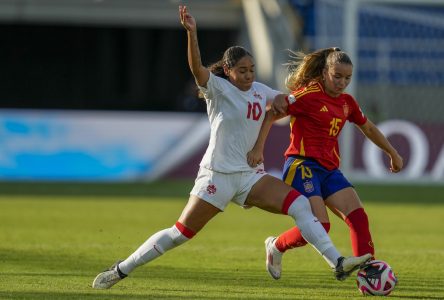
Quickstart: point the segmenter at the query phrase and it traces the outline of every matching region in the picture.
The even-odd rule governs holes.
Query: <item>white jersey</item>
[[[210,73],[206,88],[198,87],[203,92],[207,105],[207,112],[211,127],[210,139],[208,147],[204,156],[200,164],[201,167],[223,173],[229,173],[245,171],[251,171],[252,169],[247,162],[247,154],[253,147],[256,142],[266,111],[266,104],[272,102],[275,96],[282,93],[255,81],[249,91],[241,91],[227,80]]]

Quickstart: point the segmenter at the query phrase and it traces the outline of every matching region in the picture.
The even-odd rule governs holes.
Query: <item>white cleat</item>
[[[277,237],[269,237],[265,240],[266,262],[266,268],[268,272],[272,277],[273,278],[277,280],[281,277],[282,267],[281,262],[283,253],[281,252],[275,247],[274,242],[276,238]]]
[[[98,274],[94,280],[92,286],[95,289],[108,289],[110,288],[118,282],[128,276],[124,274],[119,270],[118,265],[121,261],[118,261],[107,270],[104,271]]]
[[[336,279],[341,281],[346,279],[348,277],[355,271],[363,267],[367,261],[369,261],[372,257],[373,256],[369,253],[362,256],[357,257],[351,256],[346,258],[342,257],[338,258],[338,262],[334,272]]]

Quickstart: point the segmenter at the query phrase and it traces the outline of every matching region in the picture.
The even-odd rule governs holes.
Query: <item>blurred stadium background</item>
[[[347,126],[341,141],[342,168],[353,182],[373,183],[444,184],[444,0],[192,0],[188,1],[146,0],[1,0],[0,5],[0,28],[2,44],[0,48],[1,80],[0,105],[0,180],[7,182],[143,182],[175,178],[193,179],[208,141],[209,128],[203,103],[196,98],[196,89],[186,61],[186,36],[178,21],[178,5],[188,5],[198,24],[200,45],[203,62],[209,64],[219,59],[228,46],[238,43],[251,49],[256,59],[258,80],[283,90],[284,64],[288,59],[287,49],[309,51],[324,47],[338,46],[350,54],[355,66],[355,75],[349,90],[357,98],[366,114],[383,130],[405,158],[406,169],[396,176],[387,173],[387,161],[379,150],[365,141],[356,129]],[[288,126],[285,122],[273,128],[265,153],[267,170],[279,176],[288,139]]]

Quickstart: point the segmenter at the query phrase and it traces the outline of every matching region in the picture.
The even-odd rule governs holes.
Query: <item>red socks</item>
[[[307,242],[302,236],[300,231],[298,227],[292,227],[292,228],[283,233],[276,239],[275,244],[276,248],[281,252],[285,252],[286,250],[294,248],[303,246],[307,244]],[[330,229],[330,223],[321,223],[326,231],[328,233]]]
[[[353,254],[356,256],[360,256],[370,252],[374,256],[375,251],[374,248],[369,228],[369,224],[367,215],[363,208],[358,208],[350,213],[346,218],[345,221],[349,227],[350,231],[350,237],[352,246]]]
[[[350,237],[353,253],[356,256],[361,256],[370,252],[374,256],[375,252],[369,228],[368,218],[363,208],[358,208],[350,213],[346,218],[345,221],[349,227],[350,233]],[[298,227],[292,227],[292,228],[281,234],[275,242],[275,246],[280,252],[284,252],[289,249],[303,246],[307,244]],[[322,223],[323,226],[327,233],[330,231],[330,223]],[[285,204],[289,202],[289,194],[284,204],[283,210],[285,213]],[[287,211],[288,207],[286,207]]]

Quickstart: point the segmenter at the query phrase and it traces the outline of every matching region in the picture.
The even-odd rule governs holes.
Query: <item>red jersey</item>
[[[367,120],[355,99],[350,95],[345,93],[336,98],[334,98],[325,93],[322,85],[317,82],[306,87],[297,90],[292,94],[296,97],[297,101],[288,106],[287,113],[291,116],[290,127],[291,131],[290,136],[290,144],[285,153],[286,157],[293,155],[298,155],[314,159],[324,167],[329,170],[339,168],[340,160],[340,156],[338,142],[338,136],[347,120],[358,125],[363,125]]]

